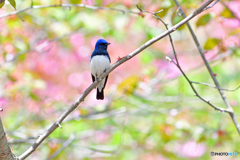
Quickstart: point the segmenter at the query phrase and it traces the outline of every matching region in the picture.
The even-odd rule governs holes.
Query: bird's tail
[[[96,96],[97,100],[103,100],[104,98],[104,90],[103,88],[101,92],[100,93],[98,88],[97,87],[97,95]]]

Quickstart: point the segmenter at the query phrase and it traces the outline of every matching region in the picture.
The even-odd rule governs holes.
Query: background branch
[[[203,85],[208,86],[213,88],[218,89],[217,87],[210,84],[199,82],[197,82],[191,81],[191,83]],[[233,89],[220,89],[220,90],[232,92],[238,90],[240,87],[239,85],[237,88]]]
[[[24,9],[23,9],[9,13],[1,15],[0,14],[0,19],[3,18],[13,15],[14,15],[24,12],[28,10],[37,9],[48,8],[65,7],[67,8],[72,7],[77,7],[90,9],[95,10],[107,10],[118,11],[124,13],[128,13],[137,14],[140,12],[136,12],[128,10],[116,9],[116,8],[100,7],[94,6],[82,4],[66,4],[50,5],[39,5],[33,6],[33,4],[31,4],[31,6]]]
[[[190,85],[192,89],[196,96],[211,106],[215,109],[222,112],[226,112],[231,113],[232,111],[233,110],[228,110],[221,108],[220,108],[216,106],[211,103],[210,102],[210,101],[205,99],[201,96],[199,94],[195,88],[192,83],[195,83],[191,81],[184,72],[181,67],[178,60],[177,55],[172,39],[171,34],[169,34],[170,41],[171,45],[174,55],[174,56],[176,60],[176,62],[172,61],[169,57],[166,57],[169,61],[174,63],[179,69],[183,75]],[[151,13],[154,17],[161,21],[165,26],[168,31],[168,29],[167,24],[156,14],[160,12],[161,11],[155,12],[145,11],[140,8],[137,6],[140,11],[143,12]],[[202,84],[204,85],[203,83],[194,82],[197,84]],[[217,3],[217,1],[211,6],[210,7],[210,8]],[[208,8],[207,6],[206,10]],[[209,86],[210,86],[212,85],[207,85]],[[186,18],[185,16],[184,18]],[[205,84],[206,85],[208,84]]]
[[[230,115],[234,123],[239,134],[240,136],[240,126],[237,121],[235,115],[229,102],[227,98],[226,97],[225,93],[223,92],[219,83],[214,75],[214,74],[206,58],[199,42],[192,28],[191,27],[191,26],[188,22],[186,23],[189,30],[197,47],[200,54],[207,68],[208,72],[209,72],[211,77],[215,84],[221,96],[227,107],[230,112],[228,112]],[[184,19],[186,16],[181,6],[177,0],[174,0],[176,4],[179,8],[182,16],[183,16]],[[214,4],[216,4],[215,2]]]
[[[182,69],[179,64],[178,64],[173,61],[168,57],[167,56],[168,61],[169,59],[171,63],[172,62],[176,67],[178,67],[181,72],[190,85],[192,89],[195,94],[195,96],[196,96],[203,101],[208,104],[216,110],[223,112],[232,113],[233,111],[228,109],[220,108],[211,103],[210,101],[205,99],[201,96],[199,94],[195,88],[192,83],[193,83],[187,76]]]
[[[213,0],[209,0],[205,3],[193,13],[191,14],[180,22],[172,27],[168,30],[161,34],[155,37],[148,41],[140,47],[117,62],[110,67],[105,73],[100,76],[100,78],[90,85],[79,98],[76,102],[75,102],[58,118],[46,132],[39,136],[39,137],[33,145],[19,157],[21,159],[25,159],[26,158],[35,151],[40,144],[57,128],[62,126],[60,125],[63,121],[85,98],[98,84],[98,83],[112,71],[123,63],[127,61],[151,45],[156,42],[173,32],[178,28],[184,24],[203,11],[203,9],[207,7]]]

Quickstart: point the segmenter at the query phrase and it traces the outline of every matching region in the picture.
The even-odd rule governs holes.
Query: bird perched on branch
[[[93,83],[97,78],[98,78],[110,67],[110,63],[111,61],[109,55],[107,51],[107,48],[110,43],[103,39],[99,39],[96,44],[95,47],[95,49],[92,54],[90,60],[90,66],[92,78]],[[97,88],[97,92],[96,99],[99,100],[103,100],[104,98],[104,90],[108,77],[107,75],[98,85]]]

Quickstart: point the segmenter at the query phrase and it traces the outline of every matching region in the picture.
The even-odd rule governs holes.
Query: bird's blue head
[[[99,39],[96,44],[95,47],[95,49],[102,49],[107,50],[107,46],[111,44],[109,43],[105,40],[103,39]]]

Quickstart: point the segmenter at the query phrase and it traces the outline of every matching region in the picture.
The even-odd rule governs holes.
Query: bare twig
[[[216,0],[213,4],[203,9],[204,10],[206,10],[213,7],[215,4],[218,4],[216,3],[220,1],[218,0]]]
[[[180,66],[181,65],[179,65],[173,61],[171,61],[174,65],[175,63],[176,68],[177,66],[181,72],[190,85],[192,89],[195,94],[195,96],[196,96],[203,101],[208,104],[216,110],[223,112],[232,113],[233,111],[231,110],[218,107],[213,104],[208,100],[205,99],[201,96],[199,94],[193,85],[191,80],[189,79]]]
[[[102,80],[104,78],[112,71],[123,63],[129,60],[151,45],[173,32],[178,28],[184,24],[203,11],[203,9],[209,5],[213,0],[209,0],[205,3],[193,13],[191,14],[180,22],[172,27],[168,30],[157,36],[148,41],[137,49],[120,60],[114,64],[110,66],[110,68],[104,73],[94,82],[88,87],[78,99],[78,100],[71,105],[52,125],[46,132],[39,136],[39,137],[34,144],[19,157],[20,160],[27,158],[30,154],[32,154],[43,141],[58,127],[58,124],[61,124],[66,117],[82,102],[85,98]]]
[[[164,25],[166,29],[167,30],[168,30],[168,26],[167,25],[157,14],[161,12],[162,11],[164,10],[156,11],[158,12],[153,12],[142,10],[137,4],[137,8],[142,12],[145,12],[150,13],[156,18],[161,21]],[[179,64],[179,62],[175,51],[175,47],[174,49],[172,38],[170,33],[168,36],[169,36],[170,42],[173,50],[174,56],[176,60],[176,63]]]
[[[207,86],[217,89],[218,89],[220,88],[217,88],[217,87],[210,84],[199,82],[197,82],[191,81],[191,83],[204,85]],[[232,92],[238,90],[240,87],[239,85],[237,88],[231,90],[229,89],[221,89],[220,90]]]
[[[206,66],[208,71],[209,71],[210,75],[214,82],[222,98],[225,103],[225,104],[230,112],[228,112],[230,115],[234,123],[239,134],[240,136],[240,126],[236,119],[235,115],[231,106],[225,94],[222,90],[220,85],[217,80],[205,56],[203,51],[197,38],[191,27],[191,26],[187,21],[187,26],[191,34],[196,45],[203,60]],[[186,16],[181,6],[177,0],[174,0],[176,4],[179,8],[181,12],[181,15],[185,18]],[[213,4],[214,5],[216,4],[218,0]]]
[[[202,100],[207,103],[215,109],[220,111],[223,112],[232,112],[231,110],[227,110],[222,108],[220,108],[216,106],[211,103],[209,102],[211,101],[206,100],[198,94],[197,90],[195,88],[192,84],[193,82],[189,80],[189,79],[184,72],[181,67],[178,60],[174,45],[173,44],[172,38],[170,33],[169,35],[170,41],[176,62],[173,61],[168,57],[165,58],[170,62],[173,62],[179,69],[183,75],[189,83],[196,96],[200,98]],[[159,11],[154,13],[155,12],[145,11],[143,10],[137,6],[137,7],[141,12],[145,12],[153,14],[153,16],[161,21],[165,26],[168,31],[168,29],[167,24],[156,14],[160,12]]]
[[[218,62],[221,60],[231,56],[232,54],[233,56],[233,52],[229,52],[231,53],[227,53],[223,54],[223,52],[221,55],[217,55],[212,58],[211,57],[208,61],[210,64]],[[155,84],[157,84],[161,82],[162,83],[166,83],[170,81],[174,80],[183,75],[181,74],[180,74],[172,78],[166,79],[168,80],[163,80],[163,78],[162,78],[164,74],[161,74],[163,75],[159,78],[156,78],[156,77],[151,81],[154,81],[150,83]],[[200,64],[196,66],[195,65],[192,69],[191,67],[190,70],[184,72],[187,73],[192,72],[196,70],[198,70],[204,67],[206,65]],[[164,73],[163,71],[162,73]]]
[[[89,5],[81,4],[65,4],[49,5],[39,5],[33,6],[33,3],[31,3],[31,6],[24,9],[23,9],[13,12],[1,15],[0,14],[0,19],[6,17],[13,15],[14,15],[24,12],[28,10],[35,9],[49,8],[64,7],[68,8],[71,7],[78,7],[90,9],[95,10],[107,10],[118,11],[124,13],[128,13],[137,14],[140,12],[135,12],[130,10],[126,10],[114,8],[102,7],[93,6]]]

